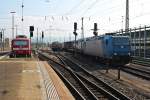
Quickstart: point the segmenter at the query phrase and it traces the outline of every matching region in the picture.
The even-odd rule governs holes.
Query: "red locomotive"
[[[31,55],[31,43],[30,39],[29,39],[24,35],[19,35],[17,36],[16,37],[16,38],[12,40],[11,44],[11,48],[12,52],[10,56],[11,57],[23,56],[27,56],[30,57]]]

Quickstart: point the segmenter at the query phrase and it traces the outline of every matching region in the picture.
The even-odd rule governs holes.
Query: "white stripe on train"
[[[31,50],[28,48],[13,48],[13,50]]]

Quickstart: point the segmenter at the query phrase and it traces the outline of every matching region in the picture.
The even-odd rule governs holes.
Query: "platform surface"
[[[55,92],[50,93],[52,91],[49,91],[50,96],[53,98],[48,98],[54,100],[55,98],[54,96],[58,96],[56,97],[57,99],[62,100],[70,100],[74,99],[73,97],[62,81],[59,78],[53,70],[49,66],[46,62],[32,61],[0,61],[0,100],[48,100],[47,97],[47,90],[44,83],[43,77],[44,77],[41,71],[40,67],[45,69],[47,73],[47,74],[50,79],[47,80],[49,80],[51,84],[50,84]],[[55,93],[55,95],[53,94]]]

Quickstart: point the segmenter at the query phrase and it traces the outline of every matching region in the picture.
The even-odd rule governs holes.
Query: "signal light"
[[[33,37],[33,31],[30,31],[30,37]]]
[[[77,36],[77,33],[75,32],[72,33],[76,36]]]
[[[34,31],[34,26],[30,26],[30,31]]]
[[[97,23],[94,23],[94,31],[97,31]]]
[[[77,30],[77,24],[78,23],[74,22],[74,30]]]
[[[94,31],[93,33],[95,36],[99,35],[97,34],[99,33]]]
[[[44,32],[42,30],[42,38],[44,38]]]
[[[2,40],[2,32],[0,32],[0,37]]]
[[[33,37],[34,26],[30,26],[29,30],[30,32],[30,37]]]

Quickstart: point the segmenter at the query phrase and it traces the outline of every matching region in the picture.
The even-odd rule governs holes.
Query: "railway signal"
[[[77,36],[77,33],[75,32],[72,33],[76,36]]]
[[[2,32],[0,32],[0,39],[2,39]]]
[[[42,50],[43,48],[43,44],[44,46],[43,41],[44,35],[44,31],[42,31]]]
[[[34,26],[30,26],[30,31],[34,31]]]
[[[44,37],[44,32],[42,30],[42,40]]]
[[[94,29],[93,33],[96,37],[98,34],[97,29],[98,31],[97,24],[98,23],[94,23]]]
[[[30,26],[30,30],[29,28],[30,34],[30,38],[33,37],[34,26]]]
[[[75,55],[76,53],[76,43],[77,31],[76,33],[77,28],[77,24],[78,23],[74,22],[74,30],[73,34],[75,35],[75,43],[74,43],[75,45],[74,50]]]
[[[33,37],[33,31],[30,31],[30,37]]]
[[[78,23],[74,22],[74,31],[73,33],[76,37],[77,35],[77,31],[76,33],[77,28],[77,24]]]
[[[0,32],[0,42],[1,52],[2,50],[2,32]]]
[[[77,30],[77,24],[78,23],[74,22],[74,31]]]

